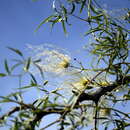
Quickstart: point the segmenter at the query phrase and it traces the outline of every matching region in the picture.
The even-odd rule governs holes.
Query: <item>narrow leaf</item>
[[[65,15],[67,14],[67,10],[63,5],[62,7],[63,11]]]
[[[25,86],[17,89],[26,89],[34,87],[35,86],[30,85],[29,86]]]
[[[38,69],[40,72],[42,78],[44,79],[44,74],[42,69],[39,65],[34,63],[34,64]]]
[[[10,70],[9,69],[7,60],[5,60],[4,63],[5,69],[8,74],[10,74]]]
[[[7,48],[16,53],[22,57],[23,57],[23,56],[22,52],[17,49],[11,48],[12,47],[7,47]]]
[[[48,85],[48,80],[47,80],[43,83],[44,87],[47,83]]]
[[[0,77],[5,77],[6,75],[7,74],[1,73],[0,72]]]
[[[91,30],[85,33],[85,36],[95,32],[101,31],[103,29],[99,28],[94,28],[96,29],[91,29]]]
[[[0,104],[1,103],[11,102],[9,98],[2,96],[0,96],[1,99],[2,97],[2,100],[0,100]]]
[[[52,15],[48,17],[39,24],[35,31],[39,31],[37,30],[44,24],[50,21],[54,16],[55,15]]]
[[[37,82],[34,76],[30,73],[30,75],[34,83],[37,84]]]
[[[62,25],[64,33],[67,34],[67,33],[64,20],[62,20]]]
[[[41,62],[41,59],[38,59],[32,62],[37,63]]]
[[[28,71],[30,66],[31,60],[31,58],[29,57],[26,64],[25,69],[27,71]]]
[[[46,108],[49,101],[49,97],[47,96],[46,98],[45,96],[43,108]]]
[[[76,4],[72,3],[72,8],[70,14],[74,14],[73,13],[75,10],[75,5]]]
[[[18,64],[14,64],[11,68],[11,72],[12,71],[17,67],[23,63],[16,63]]]
[[[80,10],[80,14],[82,12],[86,2],[86,0],[84,0],[82,3]]]

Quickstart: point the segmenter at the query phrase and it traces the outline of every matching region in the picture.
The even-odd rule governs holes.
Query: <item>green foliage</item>
[[[57,7],[56,1],[53,1],[53,7],[54,13],[41,22],[36,29],[37,30],[47,23],[51,23],[52,29],[59,22],[62,26],[64,33],[67,34],[66,27],[71,25],[68,20],[75,18],[81,22],[86,22],[89,28],[85,33],[85,37],[90,36],[93,38],[89,46],[89,53],[96,57],[95,66],[88,68],[84,67],[81,62],[76,59],[74,59],[77,64],[72,64],[68,55],[58,52],[56,48],[52,51],[43,49],[43,53],[40,58],[36,56],[32,57],[26,57],[20,50],[9,47],[7,48],[19,55],[20,59],[12,60],[12,64],[9,64],[7,60],[4,61],[5,72],[0,73],[0,77],[5,77],[7,76],[19,78],[19,85],[17,91],[6,96],[0,96],[0,103],[12,103],[17,104],[0,118],[1,126],[10,123],[10,129],[15,130],[19,129],[32,130],[39,128],[43,118],[51,114],[59,115],[57,116],[55,121],[45,126],[43,129],[47,128],[57,123],[60,130],[67,129],[78,130],[89,126],[96,130],[98,129],[98,124],[101,125],[104,130],[111,128],[114,130],[124,130],[130,126],[130,112],[124,112],[116,107],[116,104],[129,103],[130,99],[130,63],[128,59],[130,58],[129,49],[130,42],[129,37],[130,33],[128,28],[125,27],[107,13],[101,6],[101,5],[94,0],[67,0],[64,5],[60,0]],[[38,98],[34,95],[35,99],[30,103],[26,103],[23,98],[26,97],[26,92],[32,93],[33,89],[40,92],[42,96]],[[55,85],[53,83],[58,75],[60,80],[64,80],[58,84],[58,88],[52,90],[48,87]],[[69,85],[69,96],[64,95],[64,90],[67,85]],[[124,20],[129,23],[129,10]],[[44,78],[48,73],[54,75],[51,80],[51,76],[47,79]],[[48,61],[49,61],[47,65],[43,61]],[[45,55],[49,55],[47,60],[46,59]],[[24,78],[27,79],[24,85]],[[50,56],[52,61],[50,63]],[[66,3],[70,7],[66,6]],[[84,15],[84,18],[80,17]],[[60,86],[62,83],[63,87]]]

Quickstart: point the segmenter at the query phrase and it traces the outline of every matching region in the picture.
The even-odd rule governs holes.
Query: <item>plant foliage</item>
[[[81,22],[85,22],[89,28],[85,33],[85,37],[90,36],[93,38],[92,42],[88,45],[89,53],[96,57],[94,64],[89,68],[84,67],[80,61],[75,58],[72,64],[72,58],[61,49],[53,48],[49,47],[49,49],[43,46],[39,52],[36,51],[38,47],[32,47],[32,52],[34,55],[30,57],[26,57],[20,50],[9,47],[7,48],[20,56],[18,60],[12,61],[14,65],[10,66],[8,60],[4,61],[5,72],[0,74],[1,79],[7,77],[5,76],[18,77],[19,79],[19,87],[16,92],[6,96],[0,96],[0,104],[7,103],[11,103],[15,104],[13,108],[0,117],[1,128],[3,126],[9,125],[11,130],[17,130],[21,129],[28,130],[40,129],[42,123],[44,125],[44,117],[53,114],[58,115],[55,120],[40,130],[43,130],[57,123],[57,129],[61,130],[65,129],[76,130],[80,130],[83,128],[92,128],[96,130],[100,127],[105,130],[109,129],[109,127],[114,130],[124,130],[130,126],[130,112],[124,112],[116,107],[117,104],[127,103],[128,105],[130,98],[130,53],[129,46],[130,48],[129,37],[130,31],[128,27],[130,22],[130,9],[124,9],[127,13],[124,15],[122,20],[127,25],[122,24],[119,19],[114,18],[95,0],[54,0],[52,3],[54,12],[40,23],[36,29],[36,31],[47,23],[50,23],[52,28],[58,23],[62,25],[64,33],[67,34],[68,30],[65,28],[73,24],[69,20],[75,18]],[[45,75],[48,73],[60,78],[65,79],[58,87],[52,90],[48,89],[52,84],[50,83],[55,79],[49,80],[52,78],[45,79]],[[26,103],[24,97],[26,92],[32,92],[32,89],[38,90],[41,95],[42,92],[42,97],[36,98],[30,103]],[[64,95],[64,89],[70,89],[70,96]],[[23,84],[23,79],[25,76],[27,80],[27,85]]]

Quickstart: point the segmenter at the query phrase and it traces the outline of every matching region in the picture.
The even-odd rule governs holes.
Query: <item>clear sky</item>
[[[82,23],[82,24],[74,19],[70,21],[74,24],[73,25],[72,27],[67,27],[67,29],[69,33],[67,37],[64,34],[62,28],[60,24],[56,25],[52,31],[52,33],[49,24],[44,25],[36,32],[34,32],[39,23],[44,19],[50,15],[51,15],[52,11],[52,1],[50,0],[40,0],[36,2],[32,2],[32,0],[0,0],[0,64],[0,72],[4,72],[3,66],[4,64],[3,63],[5,58],[9,58],[15,55],[6,48],[8,46],[12,47],[17,48],[26,53],[27,52],[26,48],[26,44],[41,45],[39,44],[48,43],[53,44],[59,46],[59,47],[68,49],[72,54],[72,56],[78,57],[81,61],[83,61],[87,63],[90,59],[85,59],[84,56],[85,58],[87,54],[85,51],[81,51],[83,46],[89,42],[89,39],[88,39],[83,36],[84,32],[86,32],[87,28],[86,23]],[[11,79],[1,78],[0,81],[0,95],[4,96],[10,92],[17,82],[17,80],[15,79]],[[125,7],[129,7],[130,3],[130,1],[128,0],[110,0],[106,2],[108,2],[107,9]],[[106,0],[101,0],[103,5],[104,3],[105,5]],[[79,49],[80,51],[80,56],[79,53]]]
[[[81,24],[80,22],[73,20],[74,24],[71,28],[69,26],[68,28],[69,36],[68,34],[67,38],[63,32],[61,24],[56,25],[52,31],[52,32],[49,24],[43,25],[36,33],[35,30],[36,28],[41,21],[53,13],[52,12],[51,6],[52,8],[52,1],[48,1],[40,0],[36,2],[32,2],[32,0],[1,0],[0,3],[0,52],[1,56],[0,58],[0,62],[3,63],[4,59],[6,58],[10,58],[14,56],[15,56],[12,52],[7,49],[6,47],[12,47],[20,49],[22,52],[27,53],[26,46],[28,44],[39,45],[44,43],[48,43],[53,44],[62,48],[66,48],[69,52],[70,51],[73,56],[80,57],[82,60],[82,56],[78,55],[78,50],[81,50],[83,46],[87,43],[86,38],[84,38],[83,34],[86,30],[86,28],[84,28],[85,23]],[[8,85],[3,83],[3,79],[0,79],[2,83],[2,92],[0,92],[0,94],[4,95],[9,92],[9,90],[11,87],[7,89]],[[2,73],[3,69],[3,65],[4,64],[0,64],[0,70]],[[12,85],[15,82],[11,82]],[[6,81],[5,77],[4,80]],[[86,54],[86,52],[83,53]]]

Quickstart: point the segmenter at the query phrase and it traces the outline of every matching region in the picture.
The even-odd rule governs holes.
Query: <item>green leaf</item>
[[[44,108],[46,108],[48,103],[49,103],[49,96],[46,96],[44,99],[43,109]]]
[[[72,25],[68,23],[67,10],[64,6],[62,6],[63,12],[63,18],[62,18],[68,25]]]
[[[67,122],[63,122],[64,125],[67,126],[71,125],[71,123]]]
[[[86,0],[84,0],[82,3],[80,10],[80,14],[82,12],[84,7],[86,3]]]
[[[26,70],[24,71],[28,71],[30,66],[31,60],[31,58],[29,57],[26,63],[26,65],[24,69]]]
[[[39,106],[43,105],[43,100],[41,100],[39,99],[37,103],[36,108],[41,107]]]
[[[41,59],[38,59],[32,62],[37,63],[41,62]]]
[[[91,16],[91,19],[95,19],[95,20],[99,21],[103,20],[100,18],[104,15],[102,14],[102,13],[95,16]]]
[[[19,117],[30,118],[29,114],[25,113],[26,112],[21,112],[20,114],[19,112]]]
[[[42,88],[39,88],[40,90],[48,94],[50,93],[46,90]]]
[[[11,67],[11,71],[12,71],[17,67],[20,65],[22,65],[22,63],[18,63],[16,64]]]
[[[39,28],[44,24],[48,22],[54,17],[56,16],[54,15],[52,15],[48,17],[39,24],[35,31],[35,32],[38,31]]]
[[[62,22],[62,25],[64,33],[67,34],[67,33],[64,20],[60,21]]]
[[[89,6],[91,10],[92,12],[93,10],[93,13],[97,14],[101,13],[101,10],[97,9],[96,7],[91,4],[89,5],[91,6]],[[90,0],[90,1],[91,1],[92,0]]]
[[[66,15],[67,14],[67,10],[63,5],[62,7],[64,15]]]
[[[8,98],[13,97],[17,96],[17,97],[23,93],[24,92],[13,92],[15,93],[11,93],[7,96],[5,97]]]
[[[1,99],[2,97],[2,100],[0,100],[0,104],[1,103],[11,102],[9,98],[8,97],[0,96]]]
[[[88,18],[91,18],[90,9],[91,4],[91,0],[88,0]]]
[[[40,72],[42,78],[44,79],[44,74],[42,69],[39,65],[34,63],[34,64],[38,69]]]
[[[0,72],[0,77],[5,77],[6,75],[7,74],[1,73]]]
[[[72,8],[70,14],[74,14],[73,13],[75,10],[75,5],[76,4],[72,3]]]
[[[34,87],[34,84],[33,86],[31,85],[27,86],[25,86],[17,89],[26,89]]]
[[[10,70],[9,69],[7,60],[5,60],[4,63],[5,69],[8,74],[10,74]]]
[[[31,79],[32,77],[33,84],[37,85],[37,83],[36,79],[33,75],[33,74],[30,73]]]
[[[57,18],[51,21],[52,22],[51,26],[51,30],[52,30],[55,24],[61,22],[62,21],[62,17],[60,16],[57,17]]]
[[[89,30],[89,31],[85,33],[85,36],[95,32],[101,31],[102,29],[97,27],[97,28]]]
[[[22,52],[17,49],[11,48],[12,47],[7,47],[7,48],[16,53],[20,56],[23,57],[23,56]]]
[[[47,80],[45,81],[44,81],[43,85],[46,86],[44,85],[48,84],[48,80]]]

